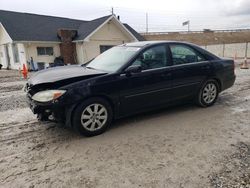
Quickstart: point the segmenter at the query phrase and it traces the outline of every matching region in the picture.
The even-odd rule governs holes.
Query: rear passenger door
[[[180,44],[176,43],[178,44],[170,44],[169,46],[172,58],[172,76],[173,80],[172,85],[173,99],[178,99],[192,97],[197,93],[201,84],[208,76],[211,70],[211,63],[205,59],[205,57],[193,47],[185,44]]]

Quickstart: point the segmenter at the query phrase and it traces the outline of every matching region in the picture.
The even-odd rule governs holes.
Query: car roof
[[[119,46],[124,46],[139,47],[143,47],[156,44],[160,44],[173,43],[184,44],[195,45],[187,42],[175,41],[140,41],[142,42],[138,42],[126,43]]]
[[[161,44],[182,44],[186,45],[191,46],[202,53],[205,54],[210,57],[214,59],[220,59],[220,58],[204,49],[201,47],[195,44],[187,42],[181,41],[140,41],[142,42],[138,42],[126,43],[118,46],[129,47],[133,47],[142,48],[154,45]]]

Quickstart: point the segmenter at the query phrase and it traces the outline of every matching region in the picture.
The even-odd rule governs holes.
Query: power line
[[[113,7],[116,8],[118,10],[120,10],[128,12],[135,12],[139,13],[137,12],[144,13],[142,12],[146,13],[145,12],[151,13],[164,14],[169,15],[167,14],[176,15],[183,15],[189,13],[187,14],[194,13],[195,13],[195,15],[198,13],[204,13],[204,11],[198,11],[200,10],[194,11],[186,11],[188,12],[180,11],[175,11],[167,10],[169,11],[160,10],[156,10],[150,9],[152,10],[145,9],[147,10],[143,9],[145,10],[138,8],[131,8],[123,7],[115,6],[117,7]],[[209,13],[216,13],[219,11],[209,10],[205,12]]]
[[[135,8],[117,7],[115,7],[99,9],[92,14],[90,13],[91,17],[94,17],[94,15],[99,15],[105,13],[103,12],[120,15],[121,19],[130,25],[134,28],[139,31],[147,32],[158,31],[171,31],[175,30],[182,31],[183,29],[181,23],[185,20],[192,20],[192,30],[203,30],[203,28],[213,29],[242,28],[249,28],[248,26],[249,24],[243,21],[242,24],[234,24],[234,27],[229,26],[227,23],[233,23],[229,21],[232,18],[224,16],[219,19],[222,21],[218,21],[218,14],[209,14],[207,15],[200,11],[191,11],[187,12],[173,11],[167,11],[169,12],[154,10],[144,10],[139,8]],[[206,13],[213,13],[219,13],[215,11],[206,11]]]

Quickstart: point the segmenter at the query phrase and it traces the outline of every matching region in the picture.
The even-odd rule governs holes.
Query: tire
[[[101,134],[106,131],[106,130],[110,125],[112,121],[113,117],[113,112],[111,107],[109,103],[105,100],[101,98],[90,98],[85,101],[76,107],[76,108],[73,114],[73,123],[74,129],[78,131],[81,134],[88,137],[93,136],[95,136]]]
[[[219,91],[219,89],[218,82],[214,80],[209,80],[205,82],[201,88],[198,93],[198,96],[196,98],[196,102],[199,106],[204,107],[208,107],[213,105],[216,101],[218,97]]]

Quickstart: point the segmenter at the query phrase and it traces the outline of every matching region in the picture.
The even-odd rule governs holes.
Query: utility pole
[[[148,33],[148,13],[146,13],[146,33]]]
[[[111,9],[111,14],[114,15],[114,10],[112,6]]]
[[[248,44],[250,43],[246,42],[245,55],[246,58],[248,58],[248,52],[247,54],[248,50]]]

